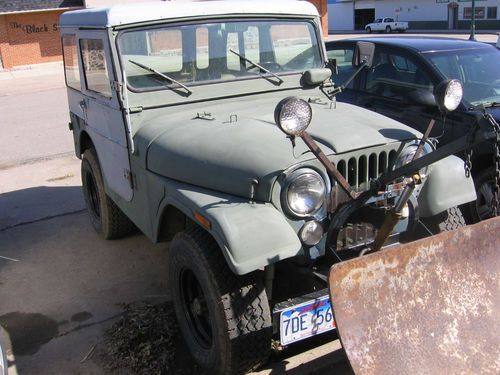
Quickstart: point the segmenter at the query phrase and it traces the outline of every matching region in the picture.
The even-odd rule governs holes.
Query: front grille
[[[363,155],[358,157],[340,158],[338,160],[334,160],[339,171],[353,188],[357,191],[364,190],[370,180],[379,177],[381,174],[386,172],[394,163],[397,154],[397,150],[391,150],[389,151],[374,152],[369,155]]]

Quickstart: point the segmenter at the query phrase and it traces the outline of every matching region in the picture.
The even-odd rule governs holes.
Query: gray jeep
[[[309,2],[166,2],[153,5],[131,5],[66,12],[60,20],[70,115],[76,154],[82,161],[83,192],[92,224],[106,240],[125,236],[135,225],[154,242],[170,242],[168,280],[181,331],[195,360],[204,367],[220,373],[244,372],[265,363],[273,345],[285,346],[335,328],[326,288],[326,274],[331,264],[369,252],[387,213],[404,193],[404,179],[413,176],[414,185],[402,203],[396,220],[381,243],[387,246],[424,229],[434,233],[464,225],[457,205],[476,199],[472,180],[465,178],[461,160],[450,156],[387,181],[379,178],[432,151],[431,142],[419,142],[420,132],[375,113],[348,104],[335,103],[317,11]]]

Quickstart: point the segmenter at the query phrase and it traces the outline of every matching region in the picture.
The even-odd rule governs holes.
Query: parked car
[[[181,330],[191,354],[200,365],[220,374],[242,373],[263,363],[270,353],[272,344],[285,346],[335,328],[325,277],[333,262],[369,252],[387,211],[399,206],[394,227],[379,232],[398,243],[401,234],[413,231],[419,215],[435,233],[465,224],[457,205],[476,199],[472,180],[463,176],[461,160],[453,155],[413,169],[414,165],[433,155],[433,145],[418,141],[422,133],[384,116],[347,103],[335,104],[328,93],[332,88],[317,8],[305,1],[163,2],[64,12],[60,20],[70,117],[76,156],[80,159],[84,197],[92,225],[103,238],[111,239],[126,235],[134,225],[153,241],[170,242],[168,283]],[[393,179],[379,180],[392,173]]]
[[[404,32],[408,29],[408,23],[406,22],[395,21],[393,18],[379,18],[370,23],[365,26],[365,30],[369,33],[374,31],[390,33],[393,31]]]
[[[389,38],[380,37],[376,38],[356,39],[326,42],[328,58],[337,60],[339,74],[331,76],[334,81],[343,82],[355,69],[350,63],[356,43],[363,40],[375,43],[376,47],[373,66],[358,76],[339,97],[339,100],[350,102],[388,116],[421,131],[425,130],[431,118],[440,117],[433,95],[433,91],[437,84],[444,79],[457,79],[462,82],[464,93],[461,104],[456,111],[437,122],[431,135],[437,139],[438,145],[444,145],[461,136],[468,133],[475,123],[476,116],[482,112],[483,108],[495,118],[497,122],[500,121],[500,51],[490,44],[455,39],[403,37]],[[471,155],[472,171],[479,199],[470,206],[470,221],[476,221],[490,217],[492,212],[490,203],[494,193],[494,165],[493,161],[494,149],[490,142],[474,148]],[[465,154],[459,156],[465,159]]]

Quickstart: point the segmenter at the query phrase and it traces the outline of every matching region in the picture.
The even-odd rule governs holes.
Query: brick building
[[[62,51],[58,28],[59,16],[64,11],[86,7],[95,7],[134,2],[155,1],[153,0],[0,0],[0,69],[7,69],[18,66],[58,61],[62,61]],[[327,0],[307,0],[316,5],[322,17],[324,36],[328,33],[327,8]]]
[[[84,0],[7,0],[0,2],[0,68],[10,68],[21,65],[44,63],[62,60],[62,55],[58,27],[59,17],[62,12],[71,9],[83,8]]]

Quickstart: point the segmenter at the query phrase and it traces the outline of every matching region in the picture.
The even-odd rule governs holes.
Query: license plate
[[[280,317],[280,340],[282,345],[287,345],[294,342],[319,334],[335,329],[335,323],[333,317],[330,301],[328,295],[308,302],[294,306],[281,312]]]

